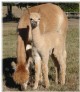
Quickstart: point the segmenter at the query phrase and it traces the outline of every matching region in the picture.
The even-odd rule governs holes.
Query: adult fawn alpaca
[[[48,64],[49,56],[50,54],[53,60],[53,54],[56,58],[54,62],[55,63],[56,77],[56,83],[59,83],[59,77],[60,79],[61,84],[63,84],[65,83],[66,65],[66,45],[65,45],[67,29],[67,18],[63,11],[62,12],[61,8],[53,4],[44,4],[40,5],[33,7],[29,9],[29,12],[27,11],[23,14],[18,24],[18,38],[17,55],[17,63],[13,77],[14,81],[22,86],[23,90],[26,90],[28,81],[29,81],[29,64],[26,53],[26,47],[29,41],[30,44],[31,40],[33,43],[32,54],[35,61],[35,81],[34,88],[35,90],[38,86],[39,80],[40,80],[41,70],[42,69],[44,77],[46,89],[47,88],[49,87],[48,70]],[[59,76],[59,72],[60,74],[62,76]],[[29,13],[30,11],[30,15]]]
[[[55,5],[50,4],[51,6],[50,10],[43,11],[45,10],[41,9],[40,12],[41,13],[31,12],[30,14],[30,18],[32,30],[32,34],[33,48],[33,57],[35,61],[35,80],[34,89],[36,89],[38,87],[39,79],[40,81],[39,77],[41,72],[41,68],[42,69],[44,80],[46,88],[50,87],[49,86],[48,72],[48,67],[49,55],[51,55],[52,59],[54,58],[53,55],[54,55],[57,61],[53,61],[55,62],[56,78],[56,83],[60,83],[59,82],[63,85],[65,84],[66,66],[66,47],[65,42],[66,38],[67,24],[67,18],[63,11],[62,12],[61,8]],[[41,28],[42,26],[43,28],[43,29]],[[37,66],[37,70],[36,68]]]

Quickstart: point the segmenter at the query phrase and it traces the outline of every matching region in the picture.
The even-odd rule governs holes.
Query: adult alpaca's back
[[[41,16],[40,27],[41,32],[44,33],[44,31],[46,32],[54,30],[55,32],[55,30],[60,31],[56,29],[61,29],[57,27],[61,27],[59,26],[63,25],[64,28],[65,26],[65,21],[67,24],[67,19],[65,14],[59,6],[52,4],[43,4],[38,6],[33,7],[28,11],[33,12],[39,12]],[[62,23],[63,23],[64,24],[62,24]],[[45,29],[46,30],[44,30],[44,29]]]

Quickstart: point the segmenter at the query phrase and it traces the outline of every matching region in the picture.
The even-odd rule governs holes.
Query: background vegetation
[[[53,3],[59,5],[64,11],[69,12],[79,12],[79,3]],[[10,6],[8,5],[15,6],[22,6],[20,7],[26,6],[24,7],[28,6],[32,7],[33,6],[38,5],[43,3],[37,3],[39,2],[35,3],[3,3],[3,6]]]

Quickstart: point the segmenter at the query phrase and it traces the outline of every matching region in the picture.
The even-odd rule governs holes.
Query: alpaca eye
[[[30,20],[32,21],[34,19],[31,18]]]
[[[39,18],[38,20],[40,20]]]

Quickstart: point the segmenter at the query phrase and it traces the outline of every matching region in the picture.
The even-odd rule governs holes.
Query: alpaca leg
[[[56,76],[55,81],[57,85],[58,83],[58,71],[56,65],[55,68]]]
[[[59,63],[59,66],[56,70],[56,72],[59,67],[60,69],[60,74],[58,71],[59,76],[58,80],[59,78],[62,85],[66,84],[65,83],[65,79],[66,71],[66,55],[65,51],[61,51],[57,50],[55,54],[55,56],[56,56]],[[58,77],[57,75],[56,77]],[[57,81],[57,78],[56,79]]]
[[[42,70],[41,68],[40,78],[40,82],[44,81],[43,80]]]
[[[60,66],[55,66],[55,70],[56,74],[55,80],[56,84],[60,83],[59,79],[60,75],[59,77],[60,73]]]
[[[65,83],[66,70],[66,51],[64,51],[63,56],[61,56],[63,62],[60,63],[60,67],[61,75],[61,84],[64,85]]]
[[[33,89],[37,89],[39,83],[40,77],[40,71],[41,67],[40,62],[39,60],[36,64],[35,62],[35,83]]]
[[[35,65],[35,83],[33,89],[37,89],[40,78],[39,80],[40,77],[41,69],[41,59],[38,53],[38,52],[33,53],[36,55],[34,55]]]
[[[50,87],[49,86],[49,82],[48,73],[48,62],[49,56],[45,56],[47,57],[43,57],[42,66],[43,75],[46,88]]]
[[[51,56],[53,61],[54,61],[55,69],[55,75],[56,73],[55,80],[56,84],[60,83],[59,82],[59,78],[60,70],[60,66],[58,61],[56,57],[52,54]]]

